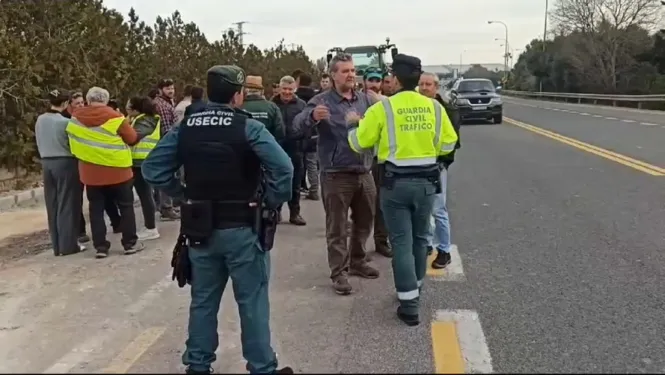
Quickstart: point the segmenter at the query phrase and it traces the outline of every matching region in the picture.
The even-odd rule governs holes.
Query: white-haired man
[[[292,198],[288,203],[290,213],[289,222],[295,225],[302,226],[306,225],[306,221],[302,217],[300,213],[300,188],[302,176],[304,172],[304,143],[305,135],[302,128],[297,126],[293,119],[305,108],[306,103],[295,95],[295,91],[297,87],[296,79],[291,76],[285,76],[281,78],[279,88],[279,94],[272,99],[280,110],[285,128],[285,136],[281,143],[282,148],[290,157],[294,167],[293,190]]]
[[[443,168],[441,172],[441,182],[442,192],[438,194],[434,202],[434,206],[433,213],[435,224],[430,233],[428,255],[436,246],[437,256],[433,261],[431,266],[436,269],[446,268],[451,262],[451,257],[450,253],[451,243],[451,233],[449,215],[447,207],[447,191],[448,169],[454,161],[455,155],[455,151],[452,152],[440,158]],[[439,77],[433,73],[426,72],[421,75],[418,87],[421,94],[437,100],[446,110],[458,137],[455,147],[456,151],[460,146],[459,138],[460,130],[460,123],[458,114],[456,110],[448,104],[444,102],[439,93],[440,84]]]
[[[120,225],[122,234],[122,243],[125,254],[131,254],[143,249],[143,244],[138,242],[133,204],[133,186],[132,155],[129,147],[138,142],[137,134],[125,117],[107,105],[110,99],[109,92],[103,88],[93,87],[86,94],[88,106],[76,109],[66,128],[68,135],[71,152],[79,161],[78,165],[81,182],[85,185],[89,204],[90,222],[93,244],[99,258],[107,258],[111,244],[106,238],[106,225],[103,217],[106,198],[116,201],[121,215]]]

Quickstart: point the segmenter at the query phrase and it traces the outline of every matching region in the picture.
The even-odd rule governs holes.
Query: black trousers
[[[115,201],[111,199],[105,199],[104,210],[108,216],[111,222],[112,227],[114,230],[120,228],[120,215],[118,207]],[[86,222],[83,214],[81,210],[79,232],[79,236],[86,235]],[[84,186],[83,184],[80,184],[80,189],[81,199],[83,198]]]
[[[134,199],[132,190],[134,183],[132,179],[121,184],[102,186],[87,186],[86,189],[89,202],[89,209],[90,221],[93,245],[97,250],[107,251],[110,247],[110,242],[106,240],[106,224],[104,218],[104,212],[108,201],[114,201],[117,205],[120,216],[119,223],[122,234],[122,238],[121,243],[125,249],[131,248],[136,243],[138,238],[136,232],[136,222],[133,204]]]
[[[291,199],[288,203],[289,211],[291,216],[300,215],[300,194],[301,184],[302,178],[304,174],[304,154],[299,152],[289,155],[294,168],[294,173],[292,185],[292,195]]]
[[[134,187],[140,200],[145,227],[148,229],[155,229],[156,225],[155,220],[155,214],[156,206],[154,201],[152,189],[143,177],[140,167],[133,167],[134,175]]]

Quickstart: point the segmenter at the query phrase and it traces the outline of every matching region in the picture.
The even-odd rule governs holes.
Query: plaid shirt
[[[158,96],[154,101],[155,106],[157,112],[160,117],[160,132],[162,136],[168,132],[172,128],[176,121],[175,108],[171,100]]]

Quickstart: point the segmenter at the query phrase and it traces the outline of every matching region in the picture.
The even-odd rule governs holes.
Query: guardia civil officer
[[[421,73],[421,60],[415,57],[399,54],[393,60],[392,72],[397,92],[391,97],[382,99],[367,110],[362,120],[352,114],[346,119],[349,124],[359,121],[358,126],[350,130],[348,137],[351,148],[357,152],[365,152],[377,146],[377,158],[382,175],[380,190],[380,203],[394,254],[392,261],[395,285],[399,302],[397,316],[406,324],[412,326],[419,324],[419,298],[427,267],[427,252],[429,228],[435,194],[441,190],[439,158],[453,151],[457,140],[457,135],[443,107],[436,101],[415,92]]]
[[[209,212],[212,233],[200,244],[189,245],[189,258],[191,265],[191,303],[186,350],[181,358],[189,373],[209,373],[218,347],[217,317],[223,292],[230,276],[241,322],[243,352],[250,373],[277,373],[292,374],[293,370],[288,367],[277,370],[277,359],[271,345],[268,284],[270,264],[269,253],[262,248],[256,232],[253,228],[255,209],[251,206],[259,181],[261,165],[265,180],[264,205],[275,208],[291,198],[293,168],[289,158],[265,127],[246,112],[237,109],[243,102],[244,71],[236,66],[214,66],[207,71],[207,93],[209,100],[205,110],[184,117],[179,128],[166,134],[142,164],[142,173],[147,182],[175,197],[183,197],[187,200],[182,209],[182,227],[188,225],[187,204],[209,204],[199,207],[199,220]],[[174,176],[180,165],[184,166],[185,188]],[[197,223],[202,232],[207,223]]]

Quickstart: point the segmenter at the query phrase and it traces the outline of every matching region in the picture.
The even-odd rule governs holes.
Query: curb
[[[17,192],[0,198],[0,212],[9,211],[16,208],[28,207],[36,205],[44,205],[44,192],[43,187],[39,187],[31,189]],[[135,203],[138,199],[138,196],[133,189],[134,199]],[[84,194],[84,201],[88,200],[87,199]]]
[[[44,199],[44,194],[43,187],[40,187],[14,193],[0,198],[0,212],[10,210],[14,208],[28,206],[43,203]]]

